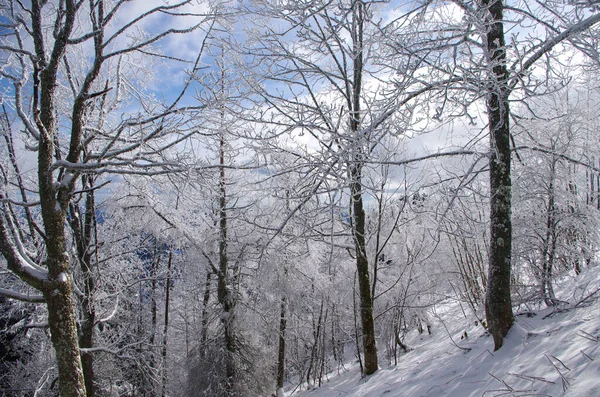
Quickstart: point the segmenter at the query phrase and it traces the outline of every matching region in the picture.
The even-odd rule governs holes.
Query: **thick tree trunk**
[[[351,195],[352,199],[354,240],[356,252],[356,260],[358,284],[359,288],[360,312],[363,338],[364,360],[364,371],[365,375],[369,375],[378,370],[378,364],[373,314],[373,302],[371,292],[371,287],[368,260],[366,252],[365,229],[365,214],[363,206],[362,194],[361,173],[360,166],[353,166],[352,170]]]
[[[233,312],[233,300],[229,286],[229,267],[227,247],[227,210],[226,206],[227,202],[225,163],[225,131],[222,131],[220,136],[219,157],[220,164],[219,183],[219,270],[217,284],[217,295],[223,311],[222,319],[224,336],[225,352],[226,382],[225,386],[229,393],[233,393],[235,372],[235,357],[236,349],[233,328],[234,313]],[[224,75],[222,75],[222,84],[224,84]],[[221,90],[224,92],[224,85]],[[224,119],[224,112],[222,115]]]
[[[285,369],[285,344],[286,320],[286,300],[283,296],[281,300],[280,316],[279,337],[278,354],[277,375],[277,379],[276,383],[277,393],[282,394],[278,391],[282,389],[284,385]]]
[[[510,286],[511,274],[511,252],[512,234],[511,211],[511,162],[510,141],[508,72],[506,65],[505,41],[503,25],[503,3],[499,0],[482,0],[482,6],[487,9],[488,19],[487,46],[489,57],[488,61],[492,71],[487,102],[490,136],[490,229],[490,246],[487,291],[485,308],[489,331],[493,337],[496,351],[502,346],[504,338],[513,324],[514,319],[512,309]]]
[[[363,147],[365,138],[360,130],[361,116],[361,100],[362,78],[364,65],[363,42],[363,31],[365,20],[365,6],[360,0],[353,4],[352,15],[353,69],[352,89],[348,105],[351,110],[349,124],[354,144],[352,160],[350,167],[350,187],[353,227],[353,235],[356,254],[356,261],[359,290],[361,321],[363,336],[364,362],[364,374],[369,375],[378,370],[378,363],[373,314],[373,303],[365,236],[365,214],[363,205],[362,162],[364,158]]]
[[[359,338],[359,330],[356,311],[357,311],[356,304],[356,295],[357,273],[356,271],[354,276],[352,296],[353,296],[353,309],[354,331],[355,331],[354,338],[355,345],[356,349],[356,353],[359,364],[359,369],[360,367],[361,374],[365,374],[363,362],[361,355],[360,345]]]
[[[43,292],[47,303],[48,313],[48,321],[51,334],[51,339],[56,355],[59,379],[59,389],[61,397],[82,397],[86,395],[83,372],[80,357],[74,303],[72,299],[71,280],[65,273],[61,273],[53,288]]]
[[[552,277],[554,259],[556,250],[556,219],[555,196],[556,163],[557,159],[552,159],[551,168],[551,172],[548,189],[548,200],[546,218],[546,233],[543,241],[542,254],[542,263],[541,290],[542,296],[547,306],[554,306],[556,302],[552,284]]]
[[[170,298],[172,271],[173,252],[171,247],[169,253],[166,284],[165,289],[165,301],[164,318],[163,339],[161,356],[162,360],[162,364],[161,368],[162,372],[162,391],[161,396],[166,397],[167,393],[167,386],[168,380],[167,373],[167,348],[168,338],[169,320]]]
[[[69,261],[65,236],[64,224],[66,211],[70,197],[69,186],[56,186],[52,169],[55,151],[54,141],[56,137],[55,94],[59,66],[66,50],[67,43],[74,26],[77,6],[73,0],[64,1],[64,18],[57,19],[55,39],[50,58],[46,62],[47,54],[45,49],[42,19],[42,8],[46,3],[36,0],[31,2],[32,28],[35,51],[38,58],[34,80],[34,105],[38,105],[39,92],[39,108],[33,111],[38,113],[35,120],[40,135],[38,154],[38,180],[40,204],[46,239],[47,258],[45,262],[49,275],[49,279],[42,292],[47,302],[49,324],[53,346],[55,350],[59,377],[59,392],[62,397],[84,397],[86,393],[78,341],[75,308],[73,300]]]

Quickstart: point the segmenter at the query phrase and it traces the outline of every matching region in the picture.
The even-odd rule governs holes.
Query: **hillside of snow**
[[[600,266],[587,270],[579,276],[562,281],[557,287],[557,296],[562,302],[559,307],[533,311],[522,308],[516,312],[516,321],[500,350],[493,353],[493,341],[481,325],[477,326],[473,318],[467,318],[456,303],[448,302],[437,307],[432,318],[432,335],[412,333],[406,341],[410,351],[400,356],[397,366],[386,366],[380,360],[380,370],[368,377],[361,379],[358,364],[354,363],[345,366],[346,371],[329,375],[327,382],[318,388],[308,388],[304,384],[296,390],[289,389],[286,395],[297,397],[445,397],[541,396],[562,397],[600,397]]]

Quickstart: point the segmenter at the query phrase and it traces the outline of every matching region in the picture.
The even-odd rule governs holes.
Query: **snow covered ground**
[[[600,267],[588,270],[576,278],[565,280],[558,288],[557,297],[565,302],[558,310],[546,309],[517,315],[516,322],[499,351],[493,353],[493,340],[471,319],[466,319],[457,305],[448,304],[438,308],[431,335],[413,335],[406,341],[411,351],[400,356],[397,366],[382,366],[380,370],[368,378],[361,379],[357,365],[346,366],[347,372],[340,374],[331,374],[323,387],[293,392],[293,397],[444,397],[543,396],[560,397],[600,397]],[[461,339],[466,330],[468,337]]]

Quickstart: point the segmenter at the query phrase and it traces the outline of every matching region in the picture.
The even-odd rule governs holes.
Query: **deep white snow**
[[[346,367],[347,371],[341,374],[333,373],[322,387],[306,390],[306,384],[291,394],[295,397],[420,397],[480,397],[507,396],[600,397],[600,267],[594,267],[574,278],[565,279],[557,288],[557,297],[565,302],[557,309],[546,309],[529,312],[523,307],[518,311],[516,322],[499,351],[493,353],[493,341],[480,324],[476,326],[473,318],[466,318],[456,303],[448,302],[436,308],[431,336],[412,333],[406,341],[411,351],[401,355],[397,366],[390,366],[380,361],[381,370],[362,380],[356,363]],[[468,337],[461,339],[466,330]]]

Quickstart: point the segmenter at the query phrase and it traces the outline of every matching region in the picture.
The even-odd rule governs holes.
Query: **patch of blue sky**
[[[206,20],[210,10],[206,4],[193,1],[180,9],[159,11],[137,21],[125,29],[126,25],[131,23],[142,15],[157,7],[165,6],[167,3],[161,0],[127,2],[121,7],[115,19],[108,28],[106,35],[107,40],[116,33],[124,29],[120,35],[111,42],[106,51],[107,54],[115,53],[140,44],[170,30],[183,31],[179,33],[169,34],[154,42],[149,46],[137,52],[136,67],[150,74],[147,79],[143,79],[143,90],[154,93],[156,97],[169,102],[178,97],[189,76],[194,74],[193,67],[196,58],[200,52],[210,22]],[[183,99],[185,104],[193,103],[192,97]],[[199,25],[203,25],[196,29],[191,29]],[[192,31],[183,32],[188,29]]]

